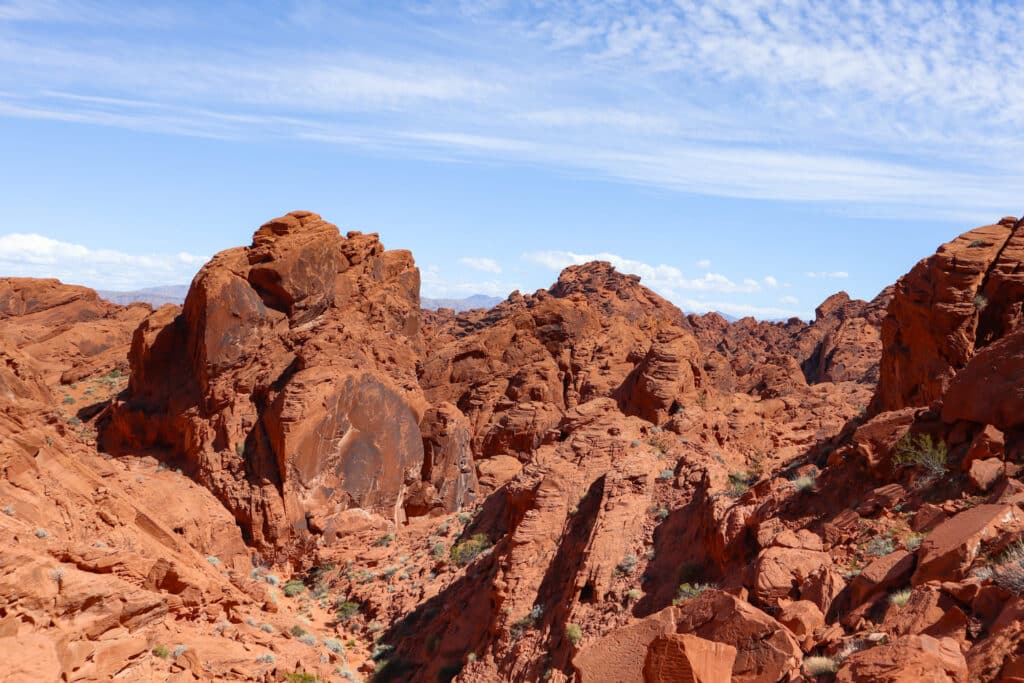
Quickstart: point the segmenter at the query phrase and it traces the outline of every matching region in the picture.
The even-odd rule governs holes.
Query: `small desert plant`
[[[1002,554],[992,571],[995,583],[1006,590],[1018,595],[1024,595],[1024,540],[1017,540]]]
[[[3,509],[3,513],[8,516],[14,516],[15,514],[15,510],[13,506],[11,505],[6,505]]]
[[[266,654],[259,656],[256,660],[257,663],[262,664],[271,664],[271,665],[276,663],[276,659],[274,655],[267,652]]]
[[[270,574],[265,574],[264,579],[269,585],[276,586],[279,584],[279,579],[276,575]]]
[[[221,564],[221,560],[215,556],[207,556],[206,561],[210,564],[214,566],[218,566]]]
[[[568,624],[565,630],[565,635],[572,645],[575,646],[579,644],[583,637],[582,628],[576,624]]]
[[[986,246],[987,243],[983,240],[979,239],[975,239],[969,243],[968,248],[977,248]]]
[[[824,656],[810,656],[805,658],[803,662],[804,668],[808,675],[813,676],[820,676],[834,674],[839,670],[839,664],[835,659]]]
[[[303,636],[307,633],[301,626],[296,624],[291,627],[290,632],[294,637],[299,638]]]
[[[308,646],[313,647],[317,646],[317,641],[316,637],[308,633],[306,633],[298,637],[298,641]]]
[[[534,628],[542,616],[544,611],[542,606],[535,604],[529,613],[512,624],[510,631],[514,639],[518,639],[528,630]]]
[[[679,587],[673,602],[674,605],[678,605],[684,602],[700,595],[707,590],[715,588],[713,584],[699,583],[694,583],[684,582]]]
[[[904,545],[907,550],[913,552],[919,548],[925,537],[925,534],[921,533],[912,533],[904,538]]]
[[[361,606],[358,602],[347,600],[339,600],[336,609],[336,617],[339,622],[346,622],[360,612]]]
[[[750,485],[755,478],[750,472],[733,472],[728,475],[729,484],[729,488],[726,494],[733,498],[739,498],[749,489]]]
[[[308,673],[304,671],[295,671],[287,674],[285,680],[289,683],[318,683],[319,680],[316,675]]]
[[[975,308],[979,311],[983,310],[987,307],[989,302],[987,297],[983,294],[978,293],[973,299],[973,304]]]
[[[49,574],[50,578],[56,582],[60,586],[62,585],[65,574],[65,569],[58,567],[51,570]]]
[[[305,586],[302,581],[295,579],[291,579],[285,583],[281,590],[286,597],[294,597],[305,591]]]
[[[627,576],[633,572],[639,562],[639,558],[635,554],[629,553],[624,558],[616,567],[616,572],[622,576]]]
[[[371,659],[375,661],[379,661],[387,657],[394,649],[393,645],[381,643],[375,646],[371,654]]]
[[[177,645],[172,652],[172,658],[176,659],[182,656],[188,649],[185,645]]]
[[[627,591],[626,596],[627,600],[631,602],[636,602],[642,597],[642,593],[639,589],[633,588]]]
[[[340,655],[344,653],[344,647],[340,640],[332,638],[325,638],[323,641],[324,646],[330,651]]]
[[[166,646],[162,645],[156,645],[152,650],[152,654],[162,659],[167,659],[170,655],[170,650]]]
[[[34,533],[37,538],[44,539],[48,537],[49,533],[45,529],[39,528]]]
[[[387,547],[395,540],[396,536],[393,534],[385,534],[376,540],[373,545],[376,547]]]
[[[899,466],[909,465],[921,468],[926,474],[926,481],[932,481],[944,475],[947,471],[948,451],[944,441],[933,442],[931,435],[924,434],[912,435],[908,432],[896,445],[894,460],[895,464]]]
[[[469,539],[453,546],[450,552],[450,558],[455,565],[461,567],[467,565],[483,552],[491,547],[491,543],[485,534],[476,534]]]
[[[472,521],[472,515],[466,512],[460,512],[457,516],[458,521],[462,524],[465,525]]]
[[[432,548],[431,554],[434,560],[439,562],[445,560],[447,555],[447,550],[446,545],[442,542],[436,542]]]
[[[273,633],[275,629],[272,625],[265,623],[260,626],[260,630],[263,632],[268,633]]]
[[[884,556],[890,554],[895,551],[895,544],[893,540],[890,536],[878,536],[869,540],[864,547],[866,553],[876,556]]]
[[[816,486],[816,478],[810,475],[805,475],[793,479],[791,483],[795,491],[799,493],[812,492]]]
[[[667,508],[661,508],[656,512],[656,517],[660,520],[664,520],[668,517],[670,513]]]
[[[669,469],[662,469],[658,476],[658,479],[664,481],[673,479],[675,475],[673,470]]]
[[[913,592],[912,588],[907,588],[891,593],[889,596],[889,600],[890,604],[901,607],[907,604],[911,597]]]

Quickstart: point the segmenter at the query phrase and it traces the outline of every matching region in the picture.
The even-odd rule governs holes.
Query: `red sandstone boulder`
[[[736,597],[716,590],[710,590],[697,597],[687,601],[677,608],[676,629],[678,633],[691,633],[705,639],[728,644],[736,648],[737,655],[733,670],[733,681],[740,683],[764,683],[775,682],[798,671],[802,658],[801,648],[793,635],[775,619]]]
[[[878,389],[874,401],[874,409],[884,411],[929,404],[944,397],[955,375],[966,366],[978,348],[1004,336],[1021,321],[1020,301],[1024,278],[1017,269],[1024,251],[1024,233],[1013,218],[996,224],[975,229],[940,247],[936,254],[920,262],[898,282],[882,327],[883,351]]]
[[[942,414],[945,421],[967,420],[993,425],[1000,430],[1009,430],[1024,424],[1024,329],[1020,329],[980,350],[950,383],[945,395]]]
[[[1012,505],[995,505],[983,504],[963,512],[939,525],[924,539],[918,552],[918,562],[912,584],[917,585],[932,580],[956,580],[962,578],[982,549],[982,544],[996,540],[1002,535],[1021,531],[1024,527],[1024,512]]]
[[[727,644],[709,641],[687,634],[668,634],[659,637],[652,642],[648,649],[643,671],[643,683],[729,683],[732,679],[732,672],[736,654],[736,648]]]
[[[967,663],[956,640],[946,638],[941,640],[928,636],[903,636],[890,644],[880,645],[855,653],[845,661],[836,676],[837,683],[937,683],[966,683],[968,676]]]

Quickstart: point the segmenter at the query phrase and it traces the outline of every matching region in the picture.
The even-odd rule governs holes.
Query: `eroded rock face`
[[[426,405],[414,375],[418,352],[418,273],[408,252],[385,252],[376,236],[351,233],[342,238],[336,227],[307,212],[296,212],[264,224],[254,235],[252,246],[218,253],[196,276],[180,314],[162,308],[137,329],[130,357],[132,376],[125,398],[114,405],[101,435],[104,447],[117,453],[162,448],[171,457],[180,457],[234,514],[255,544],[266,549],[308,529],[307,518],[317,517],[322,527],[332,515],[354,505],[398,515],[406,479],[417,481],[424,456],[418,424]]]
[[[997,224],[977,228],[940,247],[936,254],[920,262],[898,282],[882,328],[883,351],[879,384],[874,403],[877,410],[895,410],[909,406],[922,406],[943,398],[953,379],[978,350],[993,343],[1021,324],[1022,318],[1021,301],[1024,290],[1024,276],[1018,271],[1024,252],[1024,230],[1015,218],[1005,218]]]

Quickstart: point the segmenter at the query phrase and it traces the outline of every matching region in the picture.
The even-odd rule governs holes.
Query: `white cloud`
[[[502,272],[502,267],[496,260],[484,257],[464,257],[459,259],[459,262],[475,270],[498,274]]]
[[[845,279],[849,277],[849,273],[845,271],[810,271],[806,273],[807,277],[814,279]]]
[[[453,280],[446,276],[438,266],[434,265],[421,266],[421,295],[432,298],[459,298],[478,294],[505,297],[513,291],[523,289],[519,284],[494,279],[477,281]]]
[[[640,275],[643,284],[671,298],[675,290],[690,290],[727,293],[753,293],[761,290],[761,285],[754,279],[745,279],[739,284],[721,274],[709,272],[698,278],[688,278],[676,267],[664,264],[654,265],[626,258],[610,253],[600,253],[584,254],[567,251],[540,251],[523,253],[524,259],[550,269],[559,271],[570,265],[578,265],[593,261],[605,261],[610,263],[620,272]]]
[[[696,262],[696,267],[702,270],[707,270],[711,268],[712,262],[708,259],[701,259]]]
[[[775,288],[779,286],[778,280],[773,276],[767,276],[762,279],[767,287]]]
[[[689,299],[673,299],[673,302],[686,312],[702,313],[714,311],[738,317],[751,316],[762,319],[787,319],[791,317],[800,317],[800,313],[789,308],[782,308],[771,306],[759,306],[751,304],[723,301],[708,301]]]
[[[0,273],[10,276],[33,277],[56,277],[67,283],[80,284],[102,289],[128,290],[153,285],[187,284],[208,258],[183,252],[176,254],[131,254],[109,249],[93,249],[83,245],[60,241],[34,233],[11,233],[0,236]]]
[[[788,305],[794,305],[799,303],[799,299],[797,297],[790,295],[786,295],[779,299],[780,303]]]

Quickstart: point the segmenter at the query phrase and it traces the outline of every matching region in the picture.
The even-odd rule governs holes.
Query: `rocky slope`
[[[728,322],[719,315],[689,316],[605,262],[569,267],[549,290],[513,295],[490,310],[421,312],[418,273],[409,252],[385,250],[376,235],[340,232],[317,215],[298,211],[260,226],[249,245],[217,254],[197,275],[182,307],[113,306],[86,290],[48,281],[0,280],[0,506],[0,642],[15,655],[0,665],[9,680],[296,680],[303,671],[322,680],[437,681],[1024,681],[1024,569],[1017,540],[1024,527],[1019,469],[1024,332],[1020,322],[1024,230],[1014,218],[971,231],[941,248],[870,303],[837,294],[819,306],[814,322]]]

